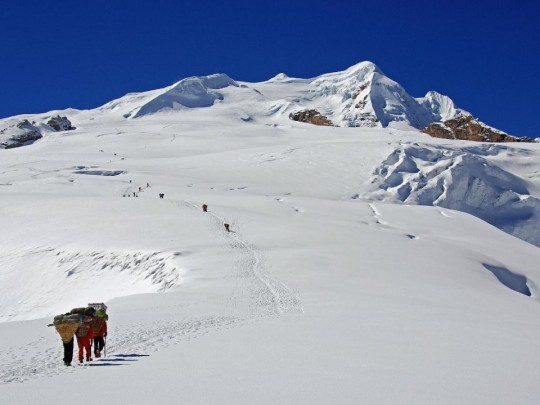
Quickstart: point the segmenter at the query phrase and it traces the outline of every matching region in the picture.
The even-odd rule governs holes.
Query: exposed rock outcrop
[[[333,126],[333,123],[327,117],[322,115],[316,110],[311,109],[309,110],[305,110],[301,111],[293,112],[289,114],[289,118],[294,121],[309,123],[316,125],[325,126]]]
[[[475,119],[470,115],[463,115],[441,122],[436,122],[429,125],[421,131],[433,137],[438,138],[461,140],[466,140],[482,142],[534,142],[534,140],[527,138],[523,138],[512,136],[489,126]]]
[[[62,131],[73,130],[77,128],[73,127],[69,119],[65,116],[61,117],[59,114],[57,117],[53,117],[46,123],[50,126],[56,131]]]
[[[25,119],[12,126],[0,131],[0,135],[2,135],[3,140],[0,140],[0,148],[8,149],[22,146],[30,144],[43,137],[38,127],[37,126]]]

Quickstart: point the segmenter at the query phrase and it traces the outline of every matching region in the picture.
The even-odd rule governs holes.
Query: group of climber
[[[230,228],[230,224],[226,223],[224,223],[224,227],[227,232],[231,232]],[[203,212],[208,212],[208,206],[207,204],[203,204],[202,207]]]
[[[78,348],[78,358],[80,364],[86,359],[87,362],[92,361],[92,343],[95,358],[100,358],[105,347],[105,340],[107,336],[107,323],[108,317],[105,304],[94,304],[95,306],[76,308],[65,314],[56,316],[53,324],[63,340],[64,354],[63,362],[65,366],[71,366],[73,358],[74,341],[76,337]]]

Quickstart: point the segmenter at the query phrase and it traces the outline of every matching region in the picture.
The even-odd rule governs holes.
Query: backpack
[[[103,318],[106,322],[108,320],[108,316],[105,311],[106,310],[101,309],[97,309],[94,314],[95,317]]]
[[[108,307],[103,303],[89,303],[88,306],[91,307],[95,308],[97,310],[102,310],[106,312],[106,311]]]
[[[70,311],[70,314],[75,314],[87,316],[93,316],[95,311],[95,310],[93,307],[89,306],[87,307],[81,307],[75,308]]]
[[[94,317],[91,324],[94,334],[95,335],[99,334],[102,328],[105,323],[106,322],[104,317],[94,316]]]
[[[86,337],[87,336],[89,331],[92,326],[92,320],[93,318],[89,316],[83,316],[82,318],[82,322],[80,323],[76,332],[77,337],[82,338]]]
[[[58,332],[61,338],[64,343],[69,343],[72,339],[80,325],[82,324],[83,318],[81,315],[75,314],[68,314],[64,315],[59,315],[54,317],[54,321],[53,323],[57,332]]]

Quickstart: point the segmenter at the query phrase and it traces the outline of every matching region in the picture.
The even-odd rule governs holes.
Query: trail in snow
[[[261,250],[256,246],[242,239],[241,234],[235,229],[236,219],[232,225],[232,232],[225,232],[223,226],[226,221],[224,217],[210,211],[205,213],[210,219],[211,225],[217,232],[221,232],[228,242],[232,253],[236,255],[235,278],[236,286],[224,310],[224,314],[239,316],[249,319],[255,319],[270,315],[281,315],[293,312],[303,312],[301,301],[297,293],[282,282],[272,277],[265,271],[264,262],[264,257]],[[197,205],[187,202],[182,202],[180,205],[189,206],[197,210],[201,209]],[[246,313],[239,313],[239,309],[243,306]]]
[[[421,239],[417,236],[412,234],[406,233],[401,232],[398,228],[391,224],[381,218],[381,214],[379,210],[375,206],[372,202],[368,204],[372,212],[372,215],[375,221],[376,225],[378,225],[380,229],[387,230],[393,230],[398,232],[402,234],[406,237],[411,240],[416,240]]]
[[[224,306],[221,313],[206,317],[190,319],[186,318],[168,321],[156,320],[151,322],[139,323],[110,327],[107,351],[108,357],[94,360],[93,365],[104,365],[121,352],[131,355],[143,355],[180,342],[193,339],[207,333],[214,333],[273,316],[281,316],[289,313],[303,312],[302,304],[298,294],[282,282],[267,274],[261,249],[243,239],[237,230],[228,233],[223,229],[224,217],[212,212],[202,214],[209,222],[212,232],[221,232],[230,251],[236,258],[232,272],[235,286]],[[65,367],[60,360],[62,356],[62,346],[59,339],[52,340],[47,334],[54,332],[50,329],[41,336],[22,345],[12,345],[0,354],[0,362],[3,366],[0,372],[0,384],[16,382],[73,371],[82,368],[79,364],[74,367]],[[196,205],[186,201],[175,202],[181,208],[196,210],[201,209]],[[77,357],[77,346],[75,345],[74,365]],[[97,254],[95,251],[90,259],[95,259]],[[73,257],[66,262],[73,264]],[[237,227],[237,222],[233,221],[233,226]]]

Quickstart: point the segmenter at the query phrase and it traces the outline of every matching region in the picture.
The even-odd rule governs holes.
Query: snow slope
[[[540,199],[530,193],[526,180],[507,171],[489,161],[487,157],[501,154],[528,153],[508,146],[489,144],[471,147],[456,146],[455,148],[416,144],[401,146],[392,152],[374,172],[372,192],[367,197],[386,201],[425,205],[434,205],[470,213],[513,235],[540,247],[540,233],[538,229],[540,214]]]
[[[226,75],[222,74],[217,74],[205,77],[195,77],[184,79],[173,86],[168,90],[140,107],[134,117],[139,117],[161,111],[166,110],[182,108],[198,108],[211,106],[218,100],[223,100],[224,95],[216,90],[232,86],[239,87],[239,85]]]
[[[469,404],[537,403],[539,371],[534,361],[540,354],[538,247],[510,234],[537,242],[538,217],[534,203],[540,198],[539,144],[491,145],[433,139],[419,132],[387,128],[317,127],[288,120],[288,111],[312,103],[313,79],[293,79],[282,75],[264,83],[240,83],[217,89],[224,99],[209,106],[147,109],[153,113],[133,117],[169,90],[134,93],[94,110],[60,112],[72,121],[76,131],[49,133],[30,146],[0,151],[0,336],[0,403],[95,404],[96,397],[80,393],[95,381],[107,403],[274,404],[278,403]],[[106,301],[110,316],[107,355],[102,359],[68,368],[61,364],[62,346],[53,328],[46,328],[55,314],[95,301]],[[53,113],[20,117],[40,122]],[[226,233],[223,224],[230,223],[232,232]],[[324,102],[333,103],[330,92]]]

